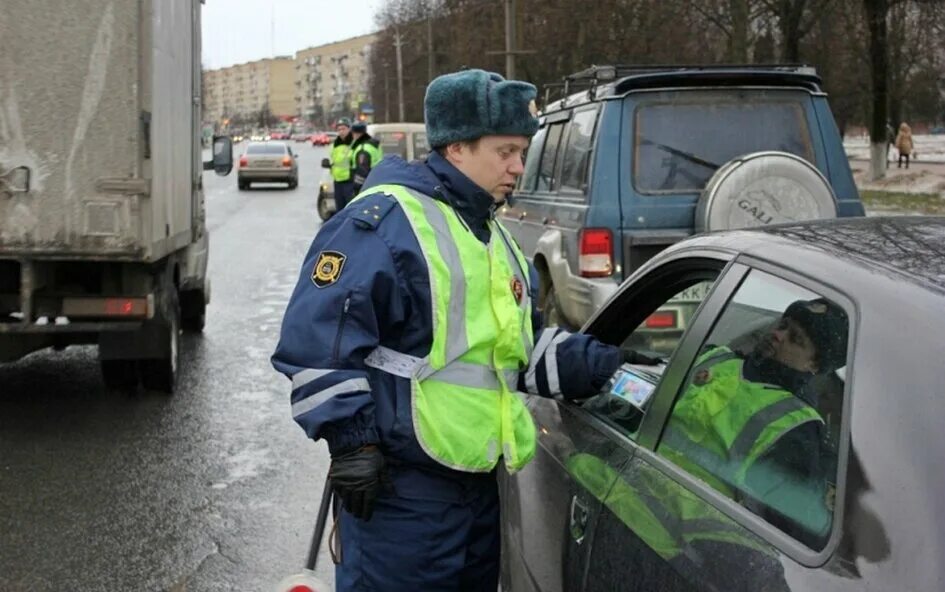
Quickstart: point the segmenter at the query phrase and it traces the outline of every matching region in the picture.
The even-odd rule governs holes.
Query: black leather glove
[[[380,450],[375,445],[368,445],[356,450],[333,457],[329,472],[334,491],[340,498],[345,509],[355,517],[367,521],[373,515],[374,503],[382,487],[391,488],[385,465],[385,460]]]
[[[650,356],[631,350],[624,349],[623,354],[624,362],[631,364],[656,366],[664,362],[663,358]]]

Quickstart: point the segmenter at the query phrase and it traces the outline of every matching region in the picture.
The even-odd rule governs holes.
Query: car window
[[[255,155],[282,155],[286,153],[286,145],[279,143],[259,143],[257,144],[251,144],[247,147],[246,154]]]
[[[597,109],[577,111],[568,125],[569,129],[566,145],[564,149],[560,179],[560,187],[564,190],[572,190],[583,193],[586,189],[588,164],[591,149],[592,137],[597,116]]]
[[[534,135],[525,155],[524,173],[520,178],[518,189],[521,191],[534,191],[540,161],[540,157],[544,144],[544,140],[547,134],[547,128],[543,127]]]
[[[667,363],[674,352],[700,305],[707,296],[714,282],[703,275],[681,283],[656,303],[658,307],[622,340],[621,346],[628,360],[599,394],[583,402],[582,407],[616,427],[632,439],[636,438],[641,422],[647,411]]]
[[[849,326],[847,315],[840,306],[821,295],[767,273],[753,269],[730,299],[701,349],[676,400],[657,449],[658,454],[816,551],[825,547],[832,525],[837,472],[839,435]]]
[[[550,125],[547,132],[547,137],[542,150],[536,187],[536,191],[551,191],[556,187],[555,182],[555,165],[557,160],[558,146],[566,124],[562,122]]]
[[[784,151],[813,162],[813,152],[804,104],[804,94],[779,91],[746,91],[735,94],[731,90],[725,93],[705,92],[680,94],[676,100],[656,100],[640,104],[635,113],[633,184],[637,190],[643,192],[690,192],[702,190],[718,168],[733,158],[762,150]]]
[[[431,150],[428,144],[427,135],[425,132],[413,132],[413,148],[414,158],[418,159],[427,154]]]
[[[402,132],[389,132],[378,132],[376,136],[384,155],[397,155],[405,159],[407,158],[407,142],[406,133]]]

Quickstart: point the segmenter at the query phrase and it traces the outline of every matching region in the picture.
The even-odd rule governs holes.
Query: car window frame
[[[535,179],[535,185],[530,191],[533,196],[539,196],[547,198],[553,197],[557,194],[559,181],[558,176],[562,156],[561,147],[568,134],[568,129],[571,118],[571,109],[550,114],[542,122],[541,127],[546,130]],[[548,189],[537,189],[537,183],[541,176],[541,170],[545,162],[545,149],[548,145],[549,136],[554,125],[562,128],[555,147],[554,158],[552,165],[552,172],[551,183]]]
[[[798,563],[807,567],[820,567],[833,555],[841,539],[844,520],[850,448],[850,426],[855,376],[856,339],[859,314],[854,299],[836,287],[773,262],[741,254],[733,260],[694,315],[699,329],[684,334],[664,373],[664,378],[674,371],[674,391],[662,378],[653,395],[653,404],[642,421],[636,441],[596,417],[597,422],[608,426],[620,445],[631,446],[635,454],[709,504]],[[849,318],[848,346],[838,453],[835,503],[830,535],[823,549],[819,551],[810,548],[743,506],[725,496],[656,452],[659,442],[698,350],[711,333],[732,298],[752,270],[762,271],[829,299],[841,307]],[[688,348],[680,355],[682,347]]]
[[[583,190],[561,185],[560,173],[556,178],[558,185],[555,192],[563,197],[578,198],[582,201],[586,201],[590,191],[592,175],[592,164],[596,147],[596,141],[601,111],[601,103],[593,103],[586,106],[577,107],[572,110],[567,121],[567,133],[563,136],[558,148],[559,156],[556,168],[563,171],[564,156],[570,144],[574,118],[579,114],[590,112],[594,112],[594,120],[591,128],[590,141],[586,163],[581,174],[584,185]],[[561,150],[563,144],[564,151]]]
[[[537,183],[538,175],[538,167],[540,167],[541,156],[547,135],[547,130],[546,126],[543,122],[532,137],[528,148],[525,154],[525,167],[528,167],[528,153],[537,148],[537,152],[538,163],[536,167],[534,176],[531,178],[532,186],[527,188],[524,185],[526,178],[525,172],[520,176],[514,193],[523,193],[530,194],[535,192],[535,187]],[[541,135],[540,144],[536,144],[535,138]]]

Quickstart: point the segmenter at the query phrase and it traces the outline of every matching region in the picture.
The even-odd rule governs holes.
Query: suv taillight
[[[248,158],[244,156],[242,157],[241,157],[239,161],[239,165],[240,167],[244,167],[248,166]]]
[[[612,250],[613,244],[612,235],[609,229],[598,229],[590,228],[582,231],[580,237],[579,266],[579,272],[582,277],[608,277],[613,273]]]

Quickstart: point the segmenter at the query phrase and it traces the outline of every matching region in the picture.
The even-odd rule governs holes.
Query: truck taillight
[[[62,314],[67,317],[74,318],[116,318],[137,319],[150,318],[154,307],[149,297],[141,298],[116,297],[108,298],[84,297],[65,297],[62,302]]]
[[[239,161],[239,165],[240,167],[244,167],[248,166],[248,158],[244,156],[242,157],[241,157]]]
[[[665,311],[657,311],[651,314],[645,321],[645,327],[655,329],[675,328],[677,325],[677,318],[676,311],[670,310]]]
[[[582,231],[580,237],[579,266],[579,272],[582,277],[609,277],[613,272],[612,250],[613,246],[612,235],[609,229],[600,229],[590,228]]]
[[[284,157],[282,160],[282,166],[285,167],[291,167],[292,163],[292,161],[291,157]]]

